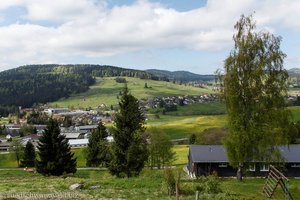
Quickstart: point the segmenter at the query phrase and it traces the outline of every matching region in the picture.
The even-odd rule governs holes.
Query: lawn
[[[139,177],[129,178],[117,178],[112,176],[105,170],[79,170],[74,176],[66,178],[60,177],[44,177],[39,174],[28,173],[21,170],[0,170],[0,197],[10,197],[14,195],[20,199],[25,199],[23,195],[30,195],[53,194],[69,196],[70,197],[61,199],[91,199],[89,200],[98,199],[170,199],[167,195],[167,190],[164,178],[163,170],[148,170],[144,170]],[[220,179],[222,194],[229,196],[227,199],[262,200],[266,198],[262,192],[262,190],[265,180],[260,178],[249,179],[245,179],[241,183],[235,179],[227,178],[229,179]],[[195,199],[195,191],[198,183],[190,179],[182,172],[181,185],[181,195],[180,199]],[[300,190],[299,186],[300,180],[296,179],[291,179],[290,188],[294,199],[299,199]],[[67,188],[73,183],[84,183],[84,188],[73,192]],[[279,187],[273,199],[283,199],[283,195]],[[200,193],[200,197],[204,194]]]
[[[117,97],[120,96],[120,92],[124,88],[124,84],[116,82],[114,77],[107,77],[103,78],[96,78],[96,84],[90,87],[88,91],[83,93],[71,95],[69,98],[60,100],[52,103],[53,106],[63,107],[86,108],[92,107],[96,107],[102,104],[111,105],[116,105],[119,101]],[[197,87],[174,84],[169,82],[149,80],[142,79],[136,78],[125,77],[127,81],[127,85],[130,91],[135,97],[139,99],[158,96],[198,95],[206,93],[212,93],[212,90],[207,88],[197,88]],[[146,82],[149,88],[144,88]]]
[[[175,160],[173,164],[176,165],[184,165],[188,162],[187,161],[188,145],[176,145],[173,147],[173,151],[175,152]],[[0,154],[0,168],[15,168],[17,167],[17,163],[15,159],[12,154]],[[74,152],[77,159],[77,167],[86,167],[86,161],[84,155],[84,149],[80,148],[76,148],[78,149],[72,149],[72,152]]]

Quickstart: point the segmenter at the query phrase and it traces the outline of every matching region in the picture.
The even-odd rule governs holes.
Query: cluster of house
[[[142,99],[140,102],[141,106],[143,106],[147,108],[158,108],[163,106],[161,105],[187,105],[195,103],[207,103],[216,101],[218,99],[218,95],[216,94],[202,94],[204,95],[192,96],[187,95],[183,96],[177,96],[161,97],[157,97],[145,99]]]
[[[54,118],[58,118],[57,119],[65,117],[69,117],[71,118],[73,122],[78,122],[87,121],[91,124],[96,124],[101,121],[104,123],[108,124],[109,123],[113,123],[113,120],[111,115],[112,114],[107,111],[104,113],[99,113],[99,111],[95,110],[91,110],[85,111],[87,110],[71,110],[67,108],[48,108],[44,110],[45,113]]]
[[[104,123],[112,123],[111,116],[106,116],[100,115],[93,111],[86,111],[80,110],[72,111],[66,108],[47,108],[44,112],[53,117],[56,118],[67,116],[71,116],[76,118],[84,116],[90,116],[95,122],[91,125],[78,125],[72,126],[68,128],[64,127],[60,127],[61,134],[65,136],[69,143],[72,148],[80,148],[88,146],[88,140],[93,130],[97,128],[97,124],[101,121]],[[0,140],[0,150],[8,151],[10,146],[9,141],[15,138],[20,138],[21,143],[25,146],[29,140],[37,147],[39,139],[42,136],[47,125],[32,125],[33,129],[35,129],[35,133],[21,137],[21,130],[22,126],[27,126],[27,124],[6,124],[1,127],[3,137]],[[106,138],[110,142],[114,139],[110,136]]]

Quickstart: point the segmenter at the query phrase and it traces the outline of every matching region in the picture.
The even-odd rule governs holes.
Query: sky
[[[277,36],[282,36],[281,48],[286,55],[285,64],[286,69],[300,67],[300,0],[0,0],[0,71],[30,64],[100,64],[111,65],[128,68],[141,69],[160,69],[173,71],[184,70],[200,74],[212,74],[218,69],[222,69],[224,61],[229,54],[233,47],[232,37],[235,31],[234,26],[242,14],[247,15],[253,14],[258,30],[268,31]]]

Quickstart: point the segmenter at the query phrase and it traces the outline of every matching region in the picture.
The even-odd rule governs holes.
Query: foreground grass
[[[88,91],[83,93],[71,95],[71,97],[57,101],[52,103],[52,105],[60,107],[66,107],[83,108],[96,107],[102,104],[111,105],[116,105],[118,102],[117,96],[120,96],[120,92],[124,87],[124,83],[118,83],[115,81],[115,77],[106,77],[102,78],[96,78],[96,84],[90,87]],[[147,80],[136,78],[125,77],[127,81],[127,85],[131,92],[135,97],[139,99],[151,97],[165,96],[192,95],[200,95],[206,93],[212,93],[211,89],[202,88],[198,88],[190,86],[180,85],[162,81]],[[149,88],[144,88],[146,82]]]
[[[139,177],[129,178],[117,178],[109,174],[108,171],[94,170],[80,170],[72,177],[65,178],[61,177],[44,177],[39,174],[32,174],[18,170],[11,170],[9,171],[0,171],[0,191],[2,197],[15,195],[32,193],[37,194],[68,194],[73,196],[70,198],[61,198],[64,199],[122,199],[170,199],[167,195],[167,189],[164,180],[163,170],[144,170]],[[255,178],[257,179],[245,179],[242,183],[234,179],[220,179],[221,187],[224,194],[229,194],[227,199],[262,200],[266,198],[262,191],[265,179]],[[181,199],[195,199],[195,193],[197,182],[191,180],[182,173],[181,190]],[[291,192],[294,198],[295,199],[299,199],[300,190],[299,186],[300,180],[292,179],[290,184]],[[77,183],[81,183],[85,184],[83,189],[72,192],[68,189],[70,185]],[[274,199],[283,199],[283,195],[279,187]],[[200,193],[200,198],[202,194]],[[26,198],[18,198],[22,199]]]

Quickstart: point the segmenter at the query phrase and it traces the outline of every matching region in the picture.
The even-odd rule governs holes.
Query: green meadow
[[[162,115],[158,118],[156,118],[152,114],[147,121],[147,127],[152,126],[157,128],[168,134],[171,139],[175,139],[186,138],[190,135],[194,133],[200,133],[205,129],[209,128],[224,127],[226,124],[226,117],[225,115],[209,116],[178,116]]]
[[[51,103],[53,106],[62,107],[87,108],[92,107],[96,107],[102,104],[111,105],[116,105],[118,102],[118,96],[120,96],[120,92],[124,87],[124,83],[118,83],[115,81],[115,77],[108,77],[100,78],[98,77],[95,84],[86,92],[72,95],[66,99],[62,99],[58,101]],[[161,96],[186,95],[199,95],[207,93],[212,93],[212,90],[208,88],[197,88],[197,87],[174,84],[170,82],[158,81],[127,77],[123,77],[127,79],[127,85],[130,91],[135,97],[139,99],[153,97]],[[144,88],[146,82],[148,87],[149,88]]]
[[[175,153],[175,159],[172,164],[177,166],[180,165],[184,166],[187,162],[188,146],[189,145],[174,145],[173,150]],[[14,157],[12,153],[8,154],[7,153],[3,154],[0,154],[0,168],[17,168],[17,162]],[[74,155],[77,159],[77,167],[82,168],[86,167],[86,162],[83,148],[75,148],[71,151],[74,152]]]
[[[293,117],[293,121],[300,121],[300,106],[291,106],[293,107],[289,107],[289,109],[291,112]]]
[[[25,199],[23,195],[42,195],[44,194],[61,195],[61,199],[95,200],[102,199],[132,199],[136,200],[145,199],[176,199],[168,197],[166,184],[164,180],[164,170],[154,170],[144,169],[139,177],[127,178],[117,178],[109,174],[107,170],[78,170],[74,176],[68,177],[45,177],[36,173],[29,173],[22,170],[0,170],[0,198],[13,197],[20,199]],[[231,200],[262,200],[267,199],[262,190],[265,180],[261,178],[244,179],[241,183],[235,179],[229,178],[220,180],[221,193],[214,195],[204,195],[200,191],[200,199],[209,199],[214,200],[218,199]],[[195,199],[195,193],[196,189],[199,184],[196,180],[192,180],[182,172],[180,186],[180,199],[185,199],[190,200]],[[295,200],[300,198],[300,179],[291,179],[289,188]],[[74,191],[68,190],[69,186],[76,183],[81,183],[85,185],[82,189]],[[277,188],[275,195],[272,199],[277,200],[285,199],[281,188]]]

